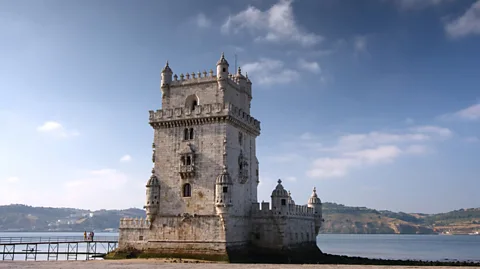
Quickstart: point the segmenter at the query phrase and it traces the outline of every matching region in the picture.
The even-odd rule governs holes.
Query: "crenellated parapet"
[[[119,228],[122,229],[130,228],[133,229],[149,229],[151,225],[151,223],[148,219],[138,218],[121,218],[120,220],[120,224]]]
[[[315,215],[314,208],[310,208],[306,205],[298,205],[290,204],[287,206],[287,210],[283,211],[278,211],[270,209],[270,203],[265,202],[261,203],[252,203],[252,214],[255,216],[268,216],[273,215],[296,216],[301,216],[314,218]]]
[[[149,111],[149,121],[151,126],[155,128],[203,124],[211,122],[227,121],[240,126],[247,130],[252,132],[258,136],[260,133],[260,122],[238,107],[230,103],[214,103],[212,104],[197,105],[194,110],[183,107],[179,107],[171,109],[162,109],[155,111]]]

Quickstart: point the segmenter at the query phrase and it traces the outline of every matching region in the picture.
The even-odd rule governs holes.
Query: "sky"
[[[233,68],[237,54],[237,65],[247,72],[253,83],[252,116],[261,121],[261,134],[257,139],[257,154],[260,164],[259,200],[269,201],[271,192],[280,177],[298,205],[306,203],[315,185],[321,201],[396,211],[434,213],[480,206],[478,191],[480,184],[480,0],[380,0],[350,1],[344,0],[300,1],[279,0],[225,1],[126,1],[46,1],[2,0],[0,4],[0,204],[18,203],[39,206],[72,207],[89,209],[143,207],[146,183],[150,175],[153,130],[148,123],[148,110],[161,109],[160,73],[167,60],[175,74],[214,69],[222,51]]]

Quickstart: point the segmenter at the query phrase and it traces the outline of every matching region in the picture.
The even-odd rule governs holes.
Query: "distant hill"
[[[323,204],[323,217],[325,221],[321,233],[328,233],[377,234],[433,234],[437,233],[460,234],[468,234],[476,231],[480,231],[480,208],[461,209],[445,213],[437,214],[406,213],[402,212],[380,211],[363,207],[352,207],[328,202]]]
[[[325,221],[321,233],[385,234],[429,234],[438,233],[465,234],[480,231],[480,208],[461,209],[445,213],[437,214],[405,213],[401,212],[381,211],[364,207],[354,207],[328,202],[323,204],[323,217]],[[117,231],[120,217],[145,217],[145,210],[134,208],[119,210],[102,210],[92,211],[84,209],[37,207],[15,204],[14,205],[0,206],[0,231],[75,231],[82,232],[86,230],[105,231]]]

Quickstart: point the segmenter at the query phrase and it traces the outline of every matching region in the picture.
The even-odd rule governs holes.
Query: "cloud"
[[[442,115],[439,118],[443,120],[454,120],[458,119],[463,120],[479,120],[480,118],[480,103],[479,103],[453,113]]]
[[[288,163],[302,159],[302,156],[296,153],[289,153],[285,154],[281,154],[267,157],[267,161],[268,160],[274,163]]]
[[[321,73],[321,69],[318,63],[314,61],[310,62],[307,61],[303,59],[298,59],[297,64],[299,68],[312,73],[317,74]]]
[[[383,164],[392,162],[403,155],[419,155],[427,153],[428,149],[425,143],[439,139],[443,140],[452,136],[453,132],[447,128],[429,125],[423,126],[416,126],[394,133],[374,131],[369,133],[351,134],[339,136],[333,146],[320,148],[320,152],[327,153],[327,156],[316,158],[312,163],[311,167],[307,172],[307,176],[314,178],[335,178],[342,177],[348,174],[350,170],[358,168]],[[315,139],[309,141],[315,142]]]
[[[427,125],[425,126],[420,126],[412,128],[410,129],[413,131],[420,133],[428,133],[436,135],[442,137],[447,138],[453,135],[453,133],[450,129],[436,126]]]
[[[10,183],[14,183],[19,181],[20,179],[17,177],[10,177],[6,179],[6,182]]]
[[[474,136],[470,136],[470,137],[465,138],[465,141],[469,143],[475,143],[480,142],[480,139],[478,137]]]
[[[438,6],[447,2],[452,2],[452,0],[395,0],[395,2],[400,9],[405,10],[418,10],[425,9],[425,8]]]
[[[120,162],[130,162],[132,159],[133,158],[129,155],[127,154],[125,155],[120,158]]]
[[[262,85],[285,84],[295,81],[299,78],[299,73],[295,70],[285,67],[285,65],[282,61],[278,60],[271,59],[265,58],[261,58],[259,61],[247,63],[242,66],[243,70],[249,73],[249,76],[253,78],[255,82],[256,82]]]
[[[293,0],[281,0],[268,10],[262,11],[255,7],[249,6],[244,10],[234,15],[229,16],[225,23],[222,26],[221,31],[226,34],[231,33],[235,34],[242,30],[246,30],[251,34],[256,36],[255,40],[275,43],[290,42],[299,44],[305,47],[312,46],[322,41],[323,37],[313,33],[306,32],[298,26],[294,16],[292,5]]]
[[[200,13],[196,16],[195,21],[196,23],[199,28],[207,28],[211,26],[211,20],[206,17],[205,14],[201,13]]]
[[[38,127],[37,128],[38,132],[50,134],[50,135],[63,138],[75,136],[78,136],[79,134],[78,132],[73,130],[74,131],[66,130],[59,122],[53,121],[46,121],[45,123]]]
[[[474,3],[470,7],[463,15],[449,22],[445,26],[445,30],[448,35],[453,38],[459,38],[464,37],[468,35],[480,34],[480,0],[479,0]]]
[[[80,203],[84,208],[94,209],[109,208],[129,208],[143,199],[143,193],[141,189],[142,185],[137,184],[125,174],[116,169],[103,169],[86,171],[83,175],[76,179],[65,182],[62,187],[62,193],[57,201],[61,201],[65,204],[77,207]],[[86,196],[95,198],[85,200]],[[129,200],[124,198],[129,196]]]
[[[356,36],[354,39],[354,44],[353,42],[354,50],[354,51],[356,55],[364,53],[367,53],[367,36]]]
[[[406,124],[410,125],[415,123],[415,120],[411,118],[406,118],[405,121]]]
[[[293,176],[288,176],[290,177],[286,177],[285,180],[291,182],[297,182],[297,178]]]

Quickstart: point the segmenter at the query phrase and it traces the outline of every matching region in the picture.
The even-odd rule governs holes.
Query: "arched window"
[[[184,184],[183,189],[183,197],[191,197],[191,185],[189,183],[185,183],[187,184]]]
[[[189,132],[188,128],[185,128],[184,131],[184,140],[188,140],[189,138]]]
[[[189,138],[191,141],[194,137],[194,132],[193,128],[190,128],[189,133]]]
[[[190,109],[188,110],[194,111],[195,109],[195,107],[199,105],[199,101],[197,95],[193,94],[186,98],[185,104],[185,108]]]
[[[191,165],[191,157],[189,156],[187,156],[186,161],[186,165]]]

